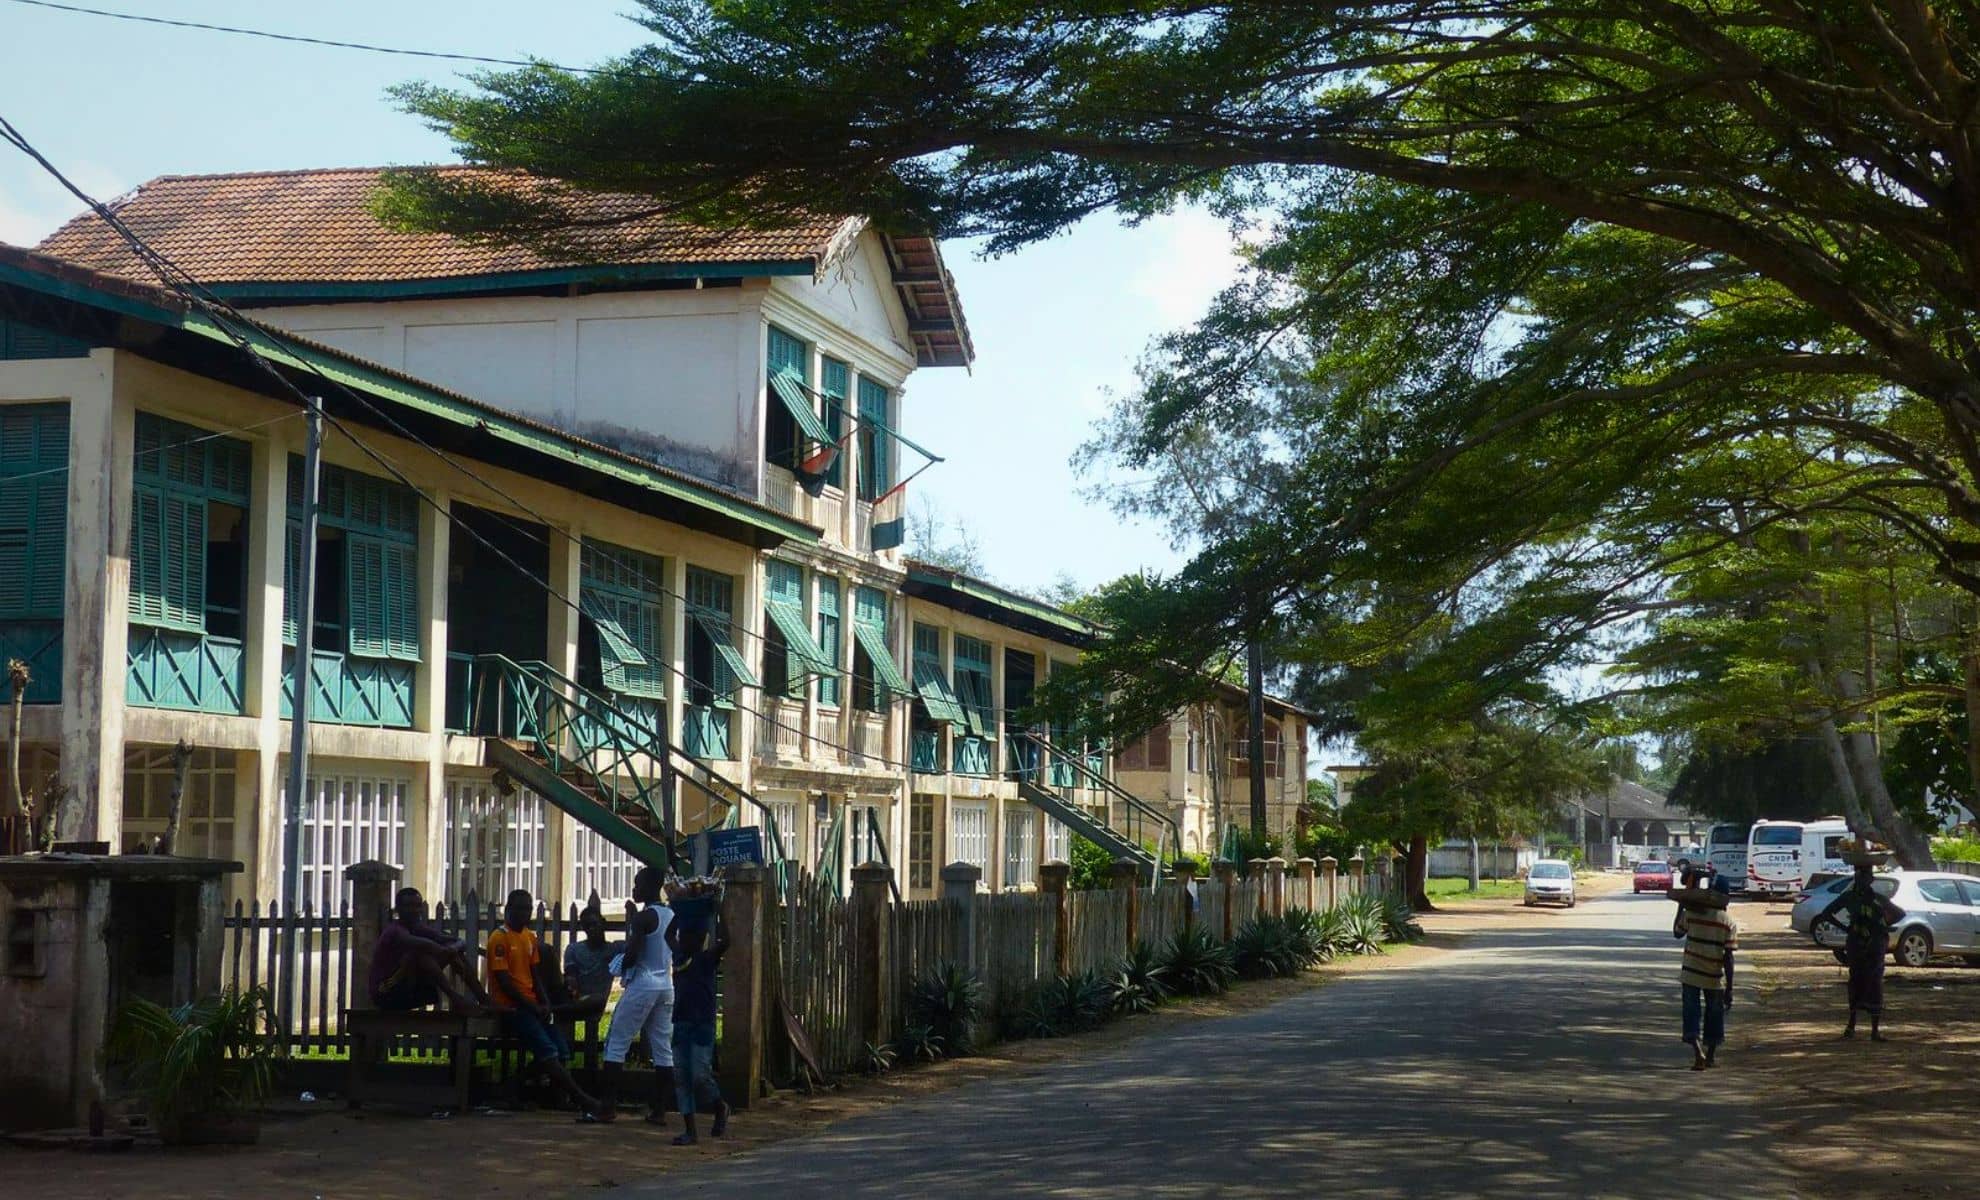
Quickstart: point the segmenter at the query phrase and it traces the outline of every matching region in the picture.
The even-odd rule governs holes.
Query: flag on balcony
[[[818,444],[798,462],[796,473],[799,484],[807,494],[815,497],[821,494],[828,481],[829,472],[854,432],[850,430],[837,441]]]
[[[905,490],[908,480],[904,479],[875,500],[872,511],[871,548],[876,551],[898,548],[905,542],[906,496]]]

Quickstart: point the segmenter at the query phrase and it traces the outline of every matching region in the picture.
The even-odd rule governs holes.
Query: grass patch
[[[1434,902],[1440,900],[1461,901],[1471,899],[1491,899],[1522,898],[1524,893],[1523,881],[1518,880],[1501,880],[1496,882],[1481,878],[1477,892],[1468,891],[1468,881],[1463,878],[1431,878],[1426,885],[1427,896]]]

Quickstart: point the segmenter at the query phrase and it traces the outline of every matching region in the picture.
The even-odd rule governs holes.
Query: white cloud
[[[1202,209],[1184,209],[1149,220],[1140,233],[1156,235],[1150,256],[1128,281],[1129,290],[1147,302],[1162,330],[1193,322],[1203,314],[1212,298],[1237,278],[1241,266],[1240,247],[1225,222]]]

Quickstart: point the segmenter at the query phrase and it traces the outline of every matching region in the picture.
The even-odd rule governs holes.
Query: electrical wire
[[[401,56],[523,68],[540,67],[575,74],[609,74],[618,72],[620,68],[572,67],[541,60],[515,59],[456,52],[425,50],[302,35],[110,10],[44,0],[8,0],[16,4],[67,13],[206,32],[215,32],[299,44]]]
[[[305,414],[294,412],[250,424],[210,432],[178,442],[133,451],[133,457],[163,453],[193,446],[217,439],[250,432],[287,421],[299,419]],[[71,468],[66,465],[13,475],[0,476],[0,486],[68,473]]]

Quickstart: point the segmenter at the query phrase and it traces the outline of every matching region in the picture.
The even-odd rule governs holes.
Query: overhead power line
[[[8,0],[15,4],[82,15],[206,32],[222,33],[299,44],[401,56],[513,67],[543,67],[576,74],[608,74],[615,68],[571,67],[542,60],[520,59],[401,47],[270,31],[96,8],[44,0]]]

